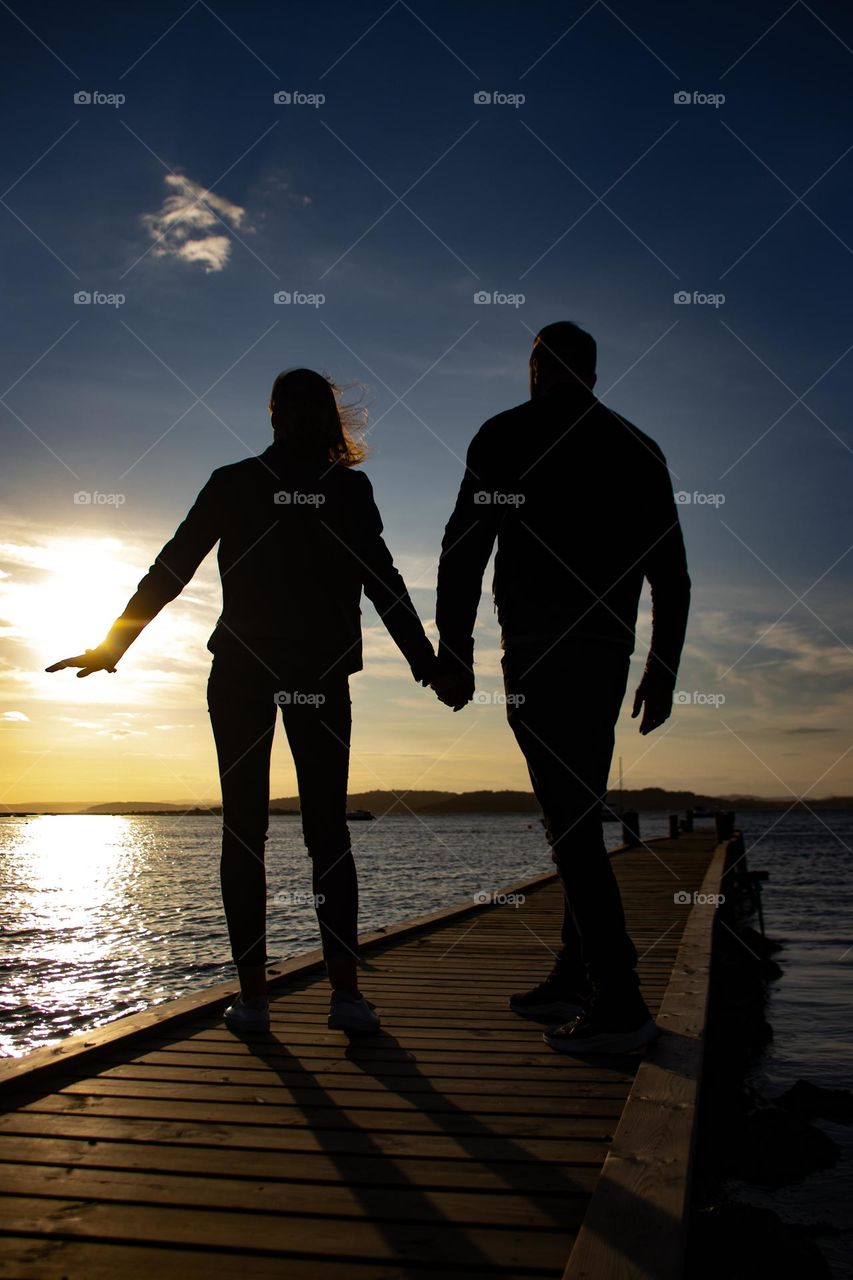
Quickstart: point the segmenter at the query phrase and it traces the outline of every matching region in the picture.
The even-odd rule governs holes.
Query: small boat
[[[375,820],[375,815],[371,812],[365,809],[357,809],[355,810],[347,811],[346,816],[347,821],[370,821]]]

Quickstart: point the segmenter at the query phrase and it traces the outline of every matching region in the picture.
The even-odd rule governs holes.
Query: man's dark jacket
[[[291,457],[282,442],[275,442],[262,454],[215,470],[172,539],[164,546],[104,644],[125,648],[151,618],[180,593],[217,541],[222,588],[222,611],[207,647],[212,651],[276,653],[283,663],[318,674],[355,672],[363,667],[360,600],[362,588],[406,658],[417,680],[430,676],[435,655],[382,535],[382,523],[367,475],[338,464],[304,462]]]
[[[436,618],[440,636],[440,659],[467,665],[472,661],[472,638],[486,564],[497,540],[493,593],[505,648],[526,640],[547,648],[560,638],[579,638],[633,652],[638,605],[644,578],[651,584],[653,628],[649,667],[674,686],[683,643],[690,598],[690,581],[673,489],[662,451],[650,437],[604,405],[589,391],[566,384],[486,421],[471,443],[456,506],[446,528],[439,567]]]

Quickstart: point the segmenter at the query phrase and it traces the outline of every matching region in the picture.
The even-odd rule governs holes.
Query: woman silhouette
[[[47,667],[47,672],[78,666],[78,678],[99,670],[114,672],[119,659],[151,619],[184,588],[216,542],[224,605],[207,647],[214,654],[208,685],[208,702],[221,779],[223,818],[221,888],[232,954],[242,991],[225,1012],[225,1023],[235,1031],[268,1030],[265,847],[268,822],[270,756],[277,710],[280,706],[297,776],[304,841],[313,863],[313,890],[325,962],[332,990],[329,1027],[354,1031],[375,1031],[380,1018],[359,991],[357,979],[357,879],[346,820],[351,717],[348,676],[362,668],[360,597],[363,588],[408,662],[415,680],[427,686],[434,675],[434,652],[382,536],[382,523],[366,474],[353,470],[365,453],[355,437],[355,409],[342,405],[340,390],[326,376],[298,367],[276,377],[269,405],[274,442],[261,454],[215,470],[172,539],[167,543],[101,645]]]

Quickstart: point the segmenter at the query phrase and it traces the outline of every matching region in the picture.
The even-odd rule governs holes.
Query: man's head
[[[567,384],[592,390],[596,381],[596,361],[597,349],[595,339],[578,325],[566,320],[546,325],[535,337],[529,363],[531,399],[540,396],[559,384]]]

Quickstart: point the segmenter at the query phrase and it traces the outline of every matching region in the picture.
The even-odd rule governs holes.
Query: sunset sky
[[[44,665],[98,642],[214,467],[263,450],[271,438],[265,403],[276,372],[301,363],[362,385],[373,423],[367,464],[392,550],[432,635],[436,555],[471,436],[485,418],[526,398],[530,338],[544,324],[564,317],[582,323],[599,339],[599,395],[659,441],[678,489],[695,599],[678,688],[687,696],[663,731],[641,739],[625,705],[615,754],[624,758],[625,784],[784,796],[853,793],[851,598],[853,571],[853,308],[853,15],[832,3],[568,4],[492,3],[167,3],[62,5],[2,7],[6,139],[2,163],[3,285],[0,562],[0,803],[217,799],[218,785],[204,695],[220,595],[214,557],[129,651],[115,676],[45,675]],[[498,703],[475,704],[455,716],[417,685],[367,603],[364,671],[352,680],[355,720],[350,790],[528,787],[526,772]],[[480,690],[499,693],[499,654],[488,572],[476,640]],[[273,759],[273,796],[295,793],[293,769],[280,728]],[[634,667],[638,676],[648,640],[648,599],[644,596]]]

